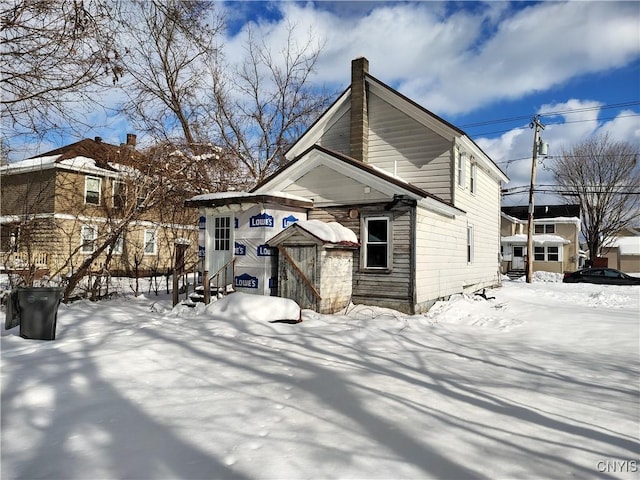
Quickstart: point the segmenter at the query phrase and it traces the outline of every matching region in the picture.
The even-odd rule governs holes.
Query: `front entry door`
[[[525,247],[523,246],[513,246],[512,269],[515,270],[525,270],[525,261],[524,257]]]
[[[210,242],[209,245],[210,250],[208,254],[209,262],[209,274],[214,275],[230,261],[232,257],[232,216],[220,216],[218,217],[213,217],[211,222],[207,224]]]

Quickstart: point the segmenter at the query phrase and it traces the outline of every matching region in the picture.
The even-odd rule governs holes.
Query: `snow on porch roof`
[[[184,204],[188,207],[217,207],[238,204],[274,203],[285,206],[309,208],[313,208],[313,201],[302,197],[282,192],[278,192],[272,191],[259,193],[247,192],[229,191],[198,195],[186,200]]]
[[[290,236],[296,229],[300,229],[315,237],[321,241],[327,243],[337,244],[347,246],[359,246],[358,240],[356,235],[353,231],[337,222],[323,222],[319,220],[301,220],[292,224],[284,230],[267,241],[268,245],[276,245]]]
[[[556,235],[544,234],[537,235],[533,234],[533,243],[536,245],[559,244],[568,244],[572,242],[560,236]],[[501,244],[509,243],[520,244],[520,243],[527,244],[527,234],[515,234],[517,235],[507,236],[501,237]]]

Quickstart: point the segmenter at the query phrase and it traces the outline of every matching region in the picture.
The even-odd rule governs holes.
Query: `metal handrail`
[[[210,304],[210,282],[215,276],[216,280],[216,292],[218,292],[220,287],[220,275],[224,270],[224,287],[226,291],[228,268],[231,264],[232,268],[231,271],[233,280],[235,269],[235,265],[236,257],[234,256],[223,266],[215,273],[209,277],[208,271],[202,272],[204,273],[203,277],[204,297],[205,304]]]

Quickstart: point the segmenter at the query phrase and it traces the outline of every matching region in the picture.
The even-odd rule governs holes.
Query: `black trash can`
[[[17,304],[20,327],[20,336],[27,339],[48,340],[55,340],[56,326],[58,308],[63,296],[63,288],[55,287],[28,287],[17,289]]]

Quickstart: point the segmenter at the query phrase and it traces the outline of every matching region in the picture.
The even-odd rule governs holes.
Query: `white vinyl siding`
[[[392,175],[395,175],[447,201],[451,201],[451,150],[454,138],[444,138],[371,93],[369,99],[369,140],[368,163],[377,167]]]
[[[306,198],[312,199],[316,205],[321,205],[324,203],[363,203],[389,200],[389,196],[338,173],[328,167],[321,165],[300,178],[294,183],[283,189],[284,192]]]
[[[320,145],[326,148],[349,155],[350,151],[349,141],[350,131],[350,111],[348,110],[325,132],[324,132],[318,143]]]

